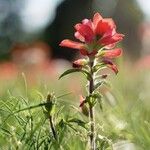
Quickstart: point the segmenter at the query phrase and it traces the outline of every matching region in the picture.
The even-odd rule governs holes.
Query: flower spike
[[[80,23],[78,23],[74,26],[76,31],[75,30],[74,36],[81,42],[77,42],[66,39],[61,42],[60,45],[61,46],[76,49],[78,49],[82,55],[89,56],[91,56],[96,55],[100,48],[111,48],[115,47],[116,43],[117,43],[123,39],[124,35],[116,32],[116,26],[114,22],[111,18],[103,18],[99,13],[95,13],[95,14],[92,21],[89,19],[85,19]]]

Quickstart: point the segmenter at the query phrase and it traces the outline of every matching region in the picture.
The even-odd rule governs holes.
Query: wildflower
[[[74,35],[80,42],[76,42],[68,39],[63,40],[60,44],[60,46],[76,49],[78,49],[82,55],[93,56],[102,48],[109,49],[113,49],[111,48],[115,47],[116,43],[122,40],[124,35],[116,32],[116,26],[113,20],[109,18],[102,18],[102,16],[98,13],[96,13],[93,18],[93,21],[89,20],[90,19],[85,19],[80,23],[76,24],[75,27],[76,31]]]
[[[90,148],[91,150],[95,150],[97,146],[96,143],[96,139],[97,137],[95,124],[94,117],[95,119],[94,112],[94,108],[97,102],[101,103],[100,104],[100,107],[103,111],[102,106],[102,97],[100,93],[99,92],[99,87],[103,85],[104,83],[106,86],[107,82],[104,80],[106,79],[108,75],[104,74],[100,75],[96,80],[96,75],[97,75],[101,69],[108,68],[112,69],[117,75],[118,71],[117,66],[113,63],[112,59],[117,57],[121,55],[123,51],[119,48],[114,48],[116,45],[116,43],[122,40],[124,35],[116,32],[116,26],[113,20],[109,18],[102,18],[102,16],[98,13],[97,12],[94,16],[92,21],[88,19],[84,19],[81,23],[76,24],[75,27],[76,31],[74,35],[80,42],[77,42],[66,39],[61,42],[60,45],[61,46],[72,48],[79,50],[81,54],[87,56],[87,58],[85,59],[79,59],[73,62],[73,67],[78,69],[70,69],[64,72],[59,78],[59,79],[71,73],[75,72],[79,72],[84,73],[88,82],[88,94],[85,98],[81,96],[80,97],[80,103],[79,108],[80,106],[81,111],[84,115],[89,116],[89,124],[90,122],[89,131],[90,131],[89,138]]]

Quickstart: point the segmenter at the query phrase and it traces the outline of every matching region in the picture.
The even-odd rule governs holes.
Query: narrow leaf
[[[98,63],[93,67],[93,71],[96,72],[100,69],[106,68],[106,65],[103,63]]]
[[[65,76],[71,73],[77,72],[81,72],[82,73],[86,76],[88,80],[91,80],[91,76],[87,71],[82,69],[78,69],[74,68],[75,69],[70,69],[65,71],[64,73],[60,75],[59,79],[60,79]]]
[[[24,111],[36,108],[44,106],[48,104],[49,103],[41,103],[36,105],[35,105],[24,108],[14,112],[13,114],[14,114]]]
[[[98,89],[104,82],[105,81],[100,81],[102,82],[99,82],[94,86],[94,90]]]
[[[84,128],[87,128],[85,126],[86,124],[87,123],[81,120],[76,118],[73,118],[67,121],[71,123],[76,123],[80,126]]]

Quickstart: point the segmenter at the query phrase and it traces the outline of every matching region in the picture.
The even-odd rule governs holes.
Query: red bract
[[[85,103],[85,100],[81,94],[80,97],[80,103],[79,107],[83,107]]]
[[[93,56],[94,55],[98,52],[97,51],[104,47],[105,48],[113,48],[116,44],[118,42],[122,40],[124,35],[116,32],[116,26],[113,20],[109,18],[102,18],[102,16],[98,13],[96,13],[93,18],[93,21],[92,21],[88,19],[84,19],[82,22],[75,25],[76,32],[74,34],[77,39],[81,41],[82,42],[75,42],[67,39],[62,41],[60,44],[60,46],[62,46],[80,50],[80,53],[83,55]]]
[[[104,53],[103,57],[108,58],[114,58],[119,57],[122,53],[122,49],[118,48],[116,49],[110,50],[106,50],[102,52]]]
[[[87,62],[88,63],[86,59],[79,59],[75,61],[74,61],[72,65],[74,68],[81,68],[85,66],[86,64],[87,66]]]
[[[86,116],[88,117],[89,116],[89,112],[87,106],[85,104],[86,102],[82,95],[80,97],[80,103],[79,107],[81,108],[81,112]]]
[[[118,57],[122,54],[122,49],[120,48],[115,48],[117,49],[107,50],[103,50],[99,52],[96,56],[96,57],[109,58],[110,59]]]
[[[117,67],[111,60],[107,59],[103,59],[103,61],[102,62],[109,68],[115,72],[116,75],[118,72],[118,68]]]

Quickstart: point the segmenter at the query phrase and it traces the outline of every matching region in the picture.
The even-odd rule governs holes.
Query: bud
[[[45,110],[46,109],[48,113],[51,113],[53,106],[54,102],[53,102],[55,98],[54,94],[52,93],[50,94],[48,94],[47,97],[46,102],[47,102],[45,106]]]
[[[88,117],[89,115],[89,111],[85,103],[86,103],[85,99],[81,96],[80,97],[80,103],[79,107],[81,108],[81,111],[84,115]]]
[[[72,65],[74,69],[75,68],[81,68],[87,65],[88,61],[85,59],[79,59],[75,61],[74,61]]]
[[[102,62],[109,68],[115,72],[116,75],[118,72],[118,68],[117,67],[111,60],[107,59],[103,59],[103,61]]]
[[[96,55],[97,59],[99,57],[104,57],[102,56],[106,53],[102,50],[99,50],[97,54]]]
[[[111,58],[115,58],[118,57],[122,55],[122,49],[121,48],[118,48],[110,50],[105,50],[104,53],[103,57],[113,59]]]
[[[102,50],[97,53],[96,57],[100,57],[112,59],[117,57],[121,56],[122,52],[122,49],[120,48],[115,48],[117,49],[107,50]]]

